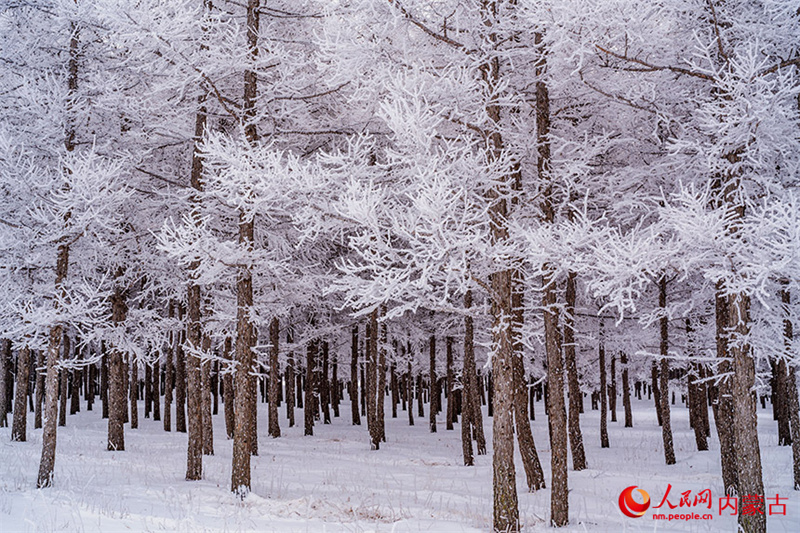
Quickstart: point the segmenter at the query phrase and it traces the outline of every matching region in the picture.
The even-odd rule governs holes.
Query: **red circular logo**
[[[622,491],[619,498],[619,509],[627,516],[633,518],[638,518],[644,515],[650,505],[650,498],[647,492],[634,486],[630,486]],[[643,502],[639,503],[634,500],[632,494],[634,489],[638,491],[643,498]]]

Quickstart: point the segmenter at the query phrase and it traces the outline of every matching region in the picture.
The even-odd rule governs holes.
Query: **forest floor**
[[[0,532],[113,532],[164,531],[194,533],[209,532],[468,532],[489,530],[492,516],[492,480],[491,455],[476,457],[476,467],[462,467],[460,427],[447,432],[441,415],[436,435],[429,432],[427,416],[409,428],[407,414],[403,411],[393,420],[387,401],[386,442],[379,451],[370,451],[366,426],[352,426],[348,402],[331,425],[316,424],[314,437],[304,437],[302,425],[288,428],[283,406],[281,410],[281,439],[268,438],[266,405],[259,405],[259,455],[252,460],[252,493],[242,502],[229,492],[232,442],[226,439],[222,414],[214,417],[215,455],[204,458],[205,478],[201,481],[185,482],[187,434],[163,432],[162,423],[143,418],[140,404],[140,428],[133,431],[126,425],[126,452],[106,452],[107,421],[100,419],[99,407],[68,417],[67,427],[59,428],[54,487],[46,490],[34,489],[41,449],[41,430],[33,430],[33,417],[28,418],[28,442],[10,442],[10,428],[0,428]],[[581,418],[589,470],[569,473],[571,525],[561,531],[635,532],[640,531],[736,532],[736,519],[729,510],[719,511],[719,497],[723,495],[715,429],[708,452],[697,452],[685,406],[672,406],[677,465],[665,466],[660,431],[651,401],[633,401],[635,428],[623,428],[621,407],[618,422],[609,423],[610,449],[599,447],[599,412],[588,410]],[[777,429],[770,410],[759,410],[759,427],[766,500],[763,508],[770,532],[800,532],[800,492],[793,491],[791,447],[777,447]],[[517,474],[520,514],[525,532],[545,530],[549,511],[549,489],[527,493],[524,472],[518,458]],[[651,507],[642,518],[624,517],[618,506],[620,491],[633,484],[650,493]],[[542,403],[537,403],[534,435],[549,487],[550,481],[550,452]],[[680,506],[681,493],[691,490],[691,499],[706,488],[711,491],[711,509],[704,504]],[[712,519],[655,520],[654,512],[711,514]],[[484,418],[488,441],[491,448],[491,418]],[[671,484],[666,504],[654,510]],[[302,424],[302,410],[297,411],[297,420]]]

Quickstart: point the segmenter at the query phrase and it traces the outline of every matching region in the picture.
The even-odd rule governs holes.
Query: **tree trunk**
[[[226,337],[223,346],[223,358],[225,362],[225,367],[223,371],[222,379],[224,410],[224,414],[226,433],[227,439],[233,439],[235,423],[234,414],[235,397],[233,377],[234,374],[233,369],[234,367],[232,357],[232,338]]]
[[[351,353],[350,376],[350,386],[349,395],[351,403],[351,407],[352,425],[361,425],[361,419],[359,411],[358,363],[358,324],[352,325],[351,340]]]
[[[278,394],[280,385],[279,352],[280,325],[278,317],[273,317],[270,324],[270,337],[271,348],[270,350],[269,377],[268,434],[275,439],[281,436],[281,432],[278,417]]]
[[[46,372],[45,350],[36,350],[36,366],[35,389],[35,407],[34,428],[38,429],[42,428],[42,415],[45,392],[44,387]]]
[[[574,319],[576,296],[576,276],[575,272],[570,272],[567,277],[565,298],[566,302],[564,321],[564,354],[567,374],[569,403],[568,419],[569,431],[569,440],[572,456],[573,469],[577,471],[584,470],[587,466],[580,424],[580,414],[582,410],[582,394],[578,378],[576,359],[576,342],[574,336]]]
[[[26,442],[27,418],[27,400],[29,385],[30,360],[31,356],[30,349],[27,345],[18,351],[17,362],[16,382],[13,413],[11,437],[11,441]]]
[[[790,424],[793,464],[793,486],[794,490],[800,490],[800,402],[798,399],[798,394],[796,374],[796,367],[793,365],[788,369],[786,399],[786,405]],[[791,296],[788,289],[782,289],[781,295],[784,317],[784,344],[786,351],[786,356],[788,356],[793,338],[793,324],[790,318],[790,312]]]
[[[712,403],[714,417],[720,443],[721,471],[726,494],[733,494],[738,492],[738,477],[734,444],[733,425],[733,400],[732,381],[731,377],[725,377],[715,387]],[[727,304],[722,293],[722,285],[720,281],[717,285],[715,300],[716,332],[716,350],[717,358],[721,360],[718,366],[718,373],[726,375],[733,371],[727,343],[728,313]]]
[[[65,368],[59,369],[59,414],[58,427],[66,427],[66,419],[69,389],[69,371]],[[63,359],[66,361],[71,359],[71,344],[69,335],[64,335],[63,342]]]
[[[108,419],[109,417],[110,406],[109,397],[109,376],[108,374],[109,358],[105,345],[105,341],[101,341],[100,345],[101,357],[100,395],[102,406],[102,419]]]
[[[108,439],[107,450],[112,451],[121,451],[125,449],[124,436],[124,415],[126,408],[126,400],[124,386],[124,369],[123,354],[114,346],[108,355],[108,403],[109,407],[108,428]],[[112,322],[117,325],[121,324],[126,319],[127,309],[125,301],[126,297],[121,287],[117,287],[112,297]]]
[[[341,386],[338,374],[338,351],[336,351],[333,356],[331,383],[331,404],[333,411],[333,416],[336,418],[340,417],[340,410],[339,406],[341,398]],[[394,415],[396,416],[396,409]],[[392,368],[394,371],[394,366]]]
[[[169,331],[168,344],[165,353],[165,358],[164,365],[165,369],[164,390],[164,404],[163,425],[164,431],[171,431],[172,409],[173,391],[175,383],[175,375],[174,356],[177,342],[175,331]],[[168,316],[170,319],[174,317],[174,302],[170,301],[168,305]]]
[[[369,321],[366,330],[366,350],[367,354],[366,377],[366,408],[368,429],[370,437],[372,450],[379,450],[381,441],[379,432],[377,426],[377,403],[378,391],[377,374],[379,365],[378,356],[378,309],[374,309],[370,314]]]
[[[708,445],[706,437],[706,430],[703,420],[703,410],[707,414],[708,407],[705,391],[705,384],[698,384],[697,382],[700,377],[700,365],[696,362],[690,362],[687,373],[687,385],[688,401],[690,413],[690,425],[694,431],[696,443],[698,451],[704,451],[708,450]],[[696,357],[694,337],[690,319],[688,317],[685,322],[688,351],[689,359]]]
[[[531,493],[545,487],[545,480],[541,465],[535,445],[528,414],[527,385],[524,374],[524,365],[522,359],[521,344],[514,356],[514,377],[515,383],[514,416],[516,424],[516,432],[525,471],[528,489]]]
[[[75,351],[76,367],[71,371],[72,383],[70,394],[70,403],[69,414],[73,415],[80,412],[80,386],[82,382],[82,369],[81,365],[83,358],[83,349],[78,345],[80,340],[76,339],[76,344]]]
[[[9,369],[11,362],[11,343],[10,339],[0,339],[0,427],[8,427],[8,406],[7,399],[9,395],[9,390],[13,387],[9,379],[10,375]]]
[[[600,426],[601,448],[606,448],[610,447],[607,424],[608,411],[607,400],[607,379],[605,353],[604,338],[604,329],[603,318],[600,319],[599,352],[600,384]]]
[[[304,405],[304,434],[307,436],[313,436],[314,416],[314,403],[313,399],[315,368],[317,356],[317,347],[316,340],[312,340],[307,343],[306,361],[306,375],[304,393],[305,398]]]
[[[377,381],[376,408],[376,430],[378,439],[382,442],[386,442],[385,427],[385,402],[386,380],[387,369],[386,366],[387,342],[387,328],[385,320],[380,322],[380,333],[378,349],[378,363],[377,367],[378,373]],[[383,305],[380,310],[382,318],[386,313],[386,309]]]
[[[666,297],[667,297],[666,286],[667,282],[665,274],[659,279],[659,306],[662,312],[660,320],[660,369],[659,373],[660,381],[659,385],[662,427],[662,438],[664,447],[665,461],[668,466],[676,463],[673,443],[673,437],[671,429],[671,422],[669,400],[669,369],[668,350],[669,346],[668,335],[668,318],[666,312]]]
[[[661,398],[659,382],[659,377],[658,362],[654,360],[651,364],[651,387],[657,418],[657,424],[661,427],[662,423]]]
[[[472,436],[476,443],[476,455],[486,455],[487,451],[483,423],[481,404],[479,393],[479,386],[474,353],[474,329],[473,318],[468,311],[465,317],[465,328],[463,374],[465,378],[465,404],[469,413]],[[464,299],[464,307],[469,310],[472,306],[472,291],[466,291]]]
[[[748,495],[764,495],[760,450],[757,431],[757,406],[754,392],[755,382],[755,366],[749,345],[739,342],[735,342],[729,345],[734,364],[733,394],[734,412],[733,430],[734,434],[734,447],[736,454],[738,489],[741,510],[743,505],[743,498]],[[749,297],[741,294],[728,296],[728,326],[738,338],[746,339],[750,332]],[[762,514],[751,515],[739,513],[739,525],[746,533],[766,531],[766,517]]]
[[[151,417],[153,401],[153,376],[152,365],[146,362],[144,366],[145,367],[144,388],[144,416],[146,419]]]
[[[453,350],[452,350],[454,339],[449,335],[446,339],[446,397],[447,401],[446,414],[446,430],[453,430],[456,419],[456,404],[454,394]]]
[[[623,404],[625,416],[625,427],[633,427],[631,399],[629,380],[629,375],[627,354],[624,350],[621,354],[621,358],[623,387]]]
[[[295,395],[295,362],[294,353],[291,349],[287,356],[287,362],[285,372],[286,402],[287,417],[289,427],[294,427],[295,423],[295,415],[294,411],[296,402]],[[293,331],[290,325],[287,331],[287,344],[293,345]]]
[[[203,455],[214,455],[213,432],[213,427],[211,397],[211,361],[207,358],[211,353],[211,338],[207,335],[203,335],[203,352],[205,360],[201,361],[200,372],[200,384],[201,400],[200,405],[201,411],[200,422],[201,420],[202,451]]]
[[[175,372],[174,376],[175,382],[175,394],[176,432],[187,433],[186,400],[187,371],[186,356],[183,347],[185,334],[182,330],[175,333],[176,338],[175,359]],[[178,315],[178,320],[181,321],[183,313],[179,306]]]
[[[429,343],[430,352],[429,353],[430,358],[429,367],[430,398],[429,415],[429,428],[431,433],[437,433],[437,424],[436,415],[438,410],[437,399],[438,396],[437,389],[436,356],[436,348],[435,335],[431,335]]]
[[[128,366],[129,370],[129,388],[130,410],[130,425],[131,429],[138,429],[138,393],[139,389],[138,368],[138,364],[132,353],[126,358],[129,362]]]
[[[616,379],[616,354],[612,352],[610,370],[611,378],[611,382],[608,395],[609,399],[609,406],[611,414],[611,422],[617,422],[616,409],[617,390]]]
[[[328,378],[329,374],[329,345],[327,341],[322,341],[322,360],[321,371],[319,374],[321,378],[319,382],[320,386],[320,400],[323,413],[323,424],[331,424],[330,407],[331,396],[330,391],[330,383]]]

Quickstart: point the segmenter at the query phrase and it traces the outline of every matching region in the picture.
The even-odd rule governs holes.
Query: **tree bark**
[[[11,437],[11,441],[26,442],[27,418],[27,399],[29,387],[30,360],[31,354],[30,349],[27,345],[18,351],[17,360],[16,385],[15,390]]]
[[[385,403],[386,381],[387,368],[386,365],[387,343],[387,327],[385,321],[381,321],[379,327],[380,334],[378,347],[378,363],[377,368],[378,372],[377,381],[376,408],[376,430],[378,439],[382,442],[386,442],[385,427]],[[383,318],[386,313],[386,306],[381,306],[380,313]]]
[[[319,380],[320,388],[320,401],[323,413],[323,424],[331,424],[330,405],[331,398],[330,389],[330,383],[328,378],[329,374],[329,345],[327,341],[322,341],[322,363],[319,375],[321,379]]]
[[[295,395],[295,360],[294,353],[291,349],[287,356],[287,362],[285,371],[286,403],[287,418],[289,427],[294,427],[295,423],[295,415],[294,411],[296,402]],[[287,331],[287,344],[292,345],[293,343],[292,329],[290,325]]]
[[[124,368],[123,355],[114,345],[108,355],[108,402],[109,406],[108,429],[108,439],[107,450],[112,451],[121,451],[125,449],[124,434],[124,415],[126,408],[126,400],[124,386]],[[121,287],[117,287],[112,297],[112,321],[115,325],[119,325],[126,319],[127,309],[125,301],[126,296]]]
[[[621,352],[620,360],[622,367],[623,393],[623,402],[625,421],[625,427],[633,427],[631,400],[631,397],[629,379],[629,374],[627,352]]]
[[[616,379],[616,353],[612,353],[610,367],[611,381],[608,395],[609,399],[609,407],[611,414],[611,422],[617,422],[616,409],[617,390]]]
[[[524,374],[524,365],[522,359],[521,344],[519,349],[515,350],[514,363],[515,396],[514,401],[514,417],[516,425],[516,431],[526,476],[529,493],[545,488],[545,480],[541,465],[535,445],[528,414],[527,389],[527,384]]]
[[[745,495],[764,495],[760,450],[757,431],[757,408],[754,390],[755,384],[755,365],[749,346],[745,342],[750,330],[749,297],[740,294],[728,296],[728,310],[729,328],[736,336],[736,342],[730,343],[729,348],[733,357],[734,369],[733,389],[734,419],[733,427],[737,469],[738,489],[741,510]],[[762,514],[750,515],[739,513],[739,525],[746,533],[766,531],[766,517]]]
[[[13,386],[9,379],[10,376],[9,367],[11,363],[11,343],[10,339],[0,339],[0,427],[8,427],[8,406],[7,399],[9,395],[9,390]]]
[[[200,386],[201,400],[200,404],[201,412],[200,420],[201,424],[202,446],[202,451],[203,455],[214,455],[213,433],[211,379],[211,369],[212,363],[208,358],[211,354],[211,339],[207,334],[203,336],[202,343],[204,358],[201,362],[200,371]]]
[[[448,336],[446,339],[446,397],[447,401],[446,414],[446,430],[453,430],[456,419],[456,404],[454,396],[453,348],[454,337]]]
[[[733,423],[733,397],[732,384],[733,380],[729,377],[724,377],[715,387],[712,403],[714,417],[720,443],[721,471],[726,494],[733,494],[738,492],[738,475],[736,462],[737,460],[734,446]],[[720,281],[717,285],[715,300],[716,332],[715,336],[717,358],[721,360],[718,366],[718,373],[726,375],[733,371],[727,342],[728,314],[727,303],[722,293],[722,285]]]
[[[666,465],[672,465],[676,462],[673,444],[673,437],[671,429],[671,422],[669,400],[669,369],[668,350],[669,346],[668,331],[668,318],[666,313],[667,283],[666,276],[663,274],[659,281],[659,306],[661,309],[662,315],[660,319],[660,369],[659,373],[660,381],[659,385],[662,426],[662,436]]]
[[[130,418],[130,425],[131,429],[138,429],[138,395],[139,389],[138,368],[138,364],[132,353],[125,359],[130,362],[127,366],[129,370],[129,382]]]
[[[269,396],[268,414],[269,420],[268,434],[273,438],[277,438],[281,436],[281,432],[278,417],[278,396],[280,384],[279,351],[280,324],[278,317],[273,317],[270,324],[270,339],[271,347],[270,351]]]
[[[222,377],[223,387],[224,415],[225,421],[226,435],[228,439],[233,439],[234,435],[235,420],[234,415],[235,395],[233,378],[234,372],[233,373],[232,346],[232,338],[226,337],[223,346],[223,358],[226,362],[226,366]]]
[[[437,423],[436,416],[438,409],[437,400],[438,396],[437,387],[436,358],[436,346],[435,335],[431,335],[429,342],[429,381],[430,385],[429,428],[431,433],[437,433]]]
[[[793,486],[794,490],[800,490],[800,402],[798,398],[798,394],[796,374],[796,369],[793,364],[789,369],[787,379],[786,404],[790,426],[793,463]],[[793,324],[790,318],[790,312],[791,296],[788,289],[782,289],[781,295],[784,317],[784,343],[787,357],[793,338]]]
[[[574,319],[576,296],[576,275],[573,271],[567,275],[565,298],[566,302],[564,321],[564,353],[568,384],[569,406],[568,416],[569,436],[569,441],[571,449],[573,469],[577,471],[585,469],[587,465],[580,424],[580,414],[582,410],[582,394],[578,378],[576,359],[576,342],[574,336]]]
[[[698,451],[704,451],[708,450],[708,445],[706,437],[706,430],[703,420],[703,411],[707,414],[708,407],[705,389],[705,384],[698,384],[697,382],[700,377],[700,365],[696,362],[690,362],[687,373],[687,384],[688,400],[690,413],[690,425],[694,431],[696,444]],[[693,330],[690,319],[688,317],[685,322],[687,339],[688,353],[690,359],[696,357]]]
[[[599,352],[600,386],[600,426],[601,448],[608,448],[610,445],[607,424],[608,413],[607,398],[607,377],[604,338],[604,327],[603,320],[601,317],[600,321]]]
[[[352,425],[361,425],[361,419],[359,411],[358,363],[358,324],[352,325],[351,340],[351,353],[350,376],[350,386],[349,395],[351,403],[351,407]]]
[[[175,366],[174,361],[177,342],[177,336],[174,331],[170,331],[169,334],[168,346],[166,346],[164,368],[165,366],[164,403],[163,425],[164,431],[171,431],[173,392],[175,384]],[[175,303],[171,300],[168,305],[168,316],[171,320],[174,316]]]
[[[313,436],[314,417],[314,403],[313,396],[315,387],[314,386],[315,368],[317,356],[317,340],[312,340],[307,343],[306,362],[306,375],[304,393],[305,398],[304,405],[304,435],[309,436]]]

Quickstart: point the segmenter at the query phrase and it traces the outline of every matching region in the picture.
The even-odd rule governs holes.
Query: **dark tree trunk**
[[[376,432],[378,439],[382,442],[386,442],[385,427],[385,406],[386,378],[387,370],[386,365],[387,343],[387,327],[385,321],[381,321],[379,328],[380,333],[378,349],[378,362],[377,369],[378,373],[377,380],[376,407]],[[381,317],[385,316],[386,310],[385,306],[381,306]],[[376,330],[376,337],[378,334],[378,330]]]
[[[66,368],[62,368],[59,372],[59,414],[58,427],[66,427],[66,418],[68,406],[69,382],[69,372]],[[69,335],[64,335],[63,342],[63,359],[68,362],[71,358],[71,341]]]
[[[71,371],[72,384],[70,394],[70,403],[69,414],[73,415],[80,412],[80,388],[82,381],[82,371],[83,349],[78,345],[79,341],[76,338],[76,344],[75,351],[76,367]]]
[[[187,433],[186,405],[186,391],[187,377],[186,372],[187,368],[186,361],[186,355],[183,349],[183,343],[185,339],[185,335],[182,330],[175,334],[176,339],[175,356],[175,370],[174,374],[175,386],[175,412],[176,432]],[[179,322],[182,318],[183,314],[179,306],[178,317]]]
[[[798,394],[796,374],[796,369],[793,364],[789,369],[787,379],[787,387],[786,402],[790,426],[792,445],[793,467],[793,486],[794,490],[800,490],[800,402],[798,399]],[[789,317],[791,298],[790,292],[786,289],[781,291],[781,297],[783,306],[784,320],[784,339],[787,356],[793,339],[793,324]]]
[[[483,423],[481,404],[479,393],[479,384],[474,353],[474,330],[473,317],[467,313],[465,317],[465,328],[463,374],[465,381],[465,391],[464,396],[465,404],[469,413],[472,436],[476,443],[476,455],[486,455],[487,451]],[[469,310],[472,306],[472,292],[467,290],[464,300],[464,307]],[[462,424],[467,423],[462,420]]]
[[[611,414],[611,422],[617,422],[616,409],[617,390],[616,379],[616,354],[614,353],[611,357],[610,373],[611,375],[611,382],[609,390],[609,406]]]
[[[354,324],[352,328],[351,337],[351,346],[350,385],[349,394],[351,405],[352,425],[361,425],[361,419],[359,409],[358,364],[358,325]]]
[[[235,419],[234,415],[235,397],[235,392],[233,376],[232,345],[232,338],[226,337],[223,347],[223,358],[226,362],[226,367],[222,376],[223,388],[224,413],[226,432],[227,439],[233,439],[234,435]]]
[[[734,371],[733,387],[734,421],[733,425],[734,437],[734,448],[736,452],[737,476],[741,510],[745,495],[764,495],[760,449],[757,431],[757,409],[755,396],[752,391],[755,385],[755,365],[749,345],[738,342],[728,346],[733,357]],[[741,294],[728,296],[728,325],[737,337],[746,339],[750,332],[749,297]],[[739,525],[746,532],[766,532],[766,517],[762,514],[750,515],[739,513]]]
[[[42,415],[45,393],[44,387],[46,372],[45,350],[36,350],[36,365],[35,388],[35,407],[34,428],[38,429],[42,428]]]
[[[281,432],[278,417],[278,396],[280,385],[279,352],[280,325],[278,317],[273,317],[270,324],[270,364],[269,377],[268,434],[274,438],[281,437]]]
[[[438,409],[437,401],[438,397],[437,386],[436,359],[436,348],[435,335],[431,335],[429,343],[430,352],[429,373],[430,400],[429,413],[429,428],[431,433],[437,433],[437,423],[436,416]]]
[[[657,422],[659,426],[662,426],[661,396],[660,392],[658,362],[654,360],[651,364],[651,390],[657,416]]]
[[[574,319],[576,296],[576,273],[570,272],[567,277],[565,298],[566,302],[564,321],[564,353],[567,376],[569,401],[568,421],[569,429],[569,440],[572,456],[573,469],[577,471],[584,470],[587,466],[580,424],[580,414],[582,410],[582,394],[578,378],[576,359],[576,347],[574,335]],[[530,412],[533,416],[533,408]]]
[[[452,350],[454,339],[449,335],[446,339],[446,397],[447,401],[446,416],[446,430],[453,430],[454,424],[456,420],[456,404],[454,394],[453,350]],[[395,410],[396,413],[396,405]]]
[[[7,399],[10,394],[9,390],[13,387],[10,379],[11,373],[8,371],[11,364],[11,341],[8,339],[0,339],[0,427],[8,427],[8,406]]]
[[[205,360],[201,361],[200,372],[200,388],[201,398],[200,405],[201,413],[200,420],[201,424],[202,446],[202,451],[203,455],[214,455],[212,410],[211,401],[211,361],[207,359],[211,352],[211,338],[207,335],[203,335],[203,352]]]
[[[705,390],[705,384],[699,384],[697,379],[700,379],[700,365],[696,362],[690,362],[687,374],[687,384],[688,402],[690,413],[690,425],[694,431],[696,443],[698,451],[704,451],[708,450],[706,430],[703,420],[703,412],[707,413],[708,408]],[[690,359],[696,356],[693,332],[690,319],[688,317],[685,322],[686,327],[687,345]]]
[[[131,429],[138,429],[138,418],[139,420],[138,403],[139,382],[138,373],[138,364],[132,353],[128,358],[129,364],[127,365],[129,368],[129,386],[130,412],[130,423]]]
[[[58,372],[57,367],[59,360],[59,354],[63,340],[63,329],[61,325],[57,325],[51,328],[47,352],[47,367],[45,381],[46,392],[43,419],[42,450],[37,481],[37,488],[43,488],[52,486],[56,451],[58,398]],[[66,276],[68,259],[68,248],[63,244],[59,249],[59,258],[57,272],[56,288],[59,290]]]
[[[176,348],[178,342],[177,335],[174,331],[170,331],[168,345],[165,354],[165,360],[164,364],[165,368],[164,391],[164,406],[163,427],[165,431],[171,431],[172,427],[171,423],[172,417],[173,392],[175,385],[175,364],[174,364]],[[168,305],[168,317],[173,319],[175,303],[171,300]]]
[[[423,404],[424,400],[423,389],[423,383],[422,376],[418,374],[416,377],[416,395],[418,411],[418,417],[423,419],[424,415],[424,409]]]
[[[666,465],[672,465],[676,462],[673,444],[673,437],[671,429],[671,422],[669,400],[669,369],[668,350],[669,346],[668,331],[668,318],[666,314],[666,302],[667,294],[666,287],[667,283],[666,276],[661,276],[659,283],[659,306],[662,312],[660,320],[660,369],[659,373],[660,381],[659,385],[662,427],[662,436]]]
[[[607,377],[604,338],[604,326],[602,318],[600,320],[599,353],[600,383],[600,389],[599,393],[600,399],[600,428],[601,448],[607,448],[610,446],[608,433],[607,422],[608,409],[607,402]]]
[[[151,417],[153,401],[153,376],[152,367],[149,363],[145,363],[144,392],[144,416],[146,419]]]
[[[341,387],[338,374],[338,350],[333,354],[331,383],[331,405],[333,412],[333,416],[336,418],[340,417],[340,413]],[[396,418],[396,411],[395,416]]]
[[[312,436],[315,416],[313,394],[314,394],[315,368],[317,356],[317,341],[313,340],[307,343],[306,362],[306,374],[304,396],[305,396],[304,407],[304,434],[307,436]]]
[[[125,449],[124,434],[124,416],[126,409],[126,399],[124,385],[124,375],[125,371],[123,357],[123,353],[113,346],[108,356],[108,403],[109,407],[108,428],[108,437],[107,450],[112,451],[121,451]],[[118,287],[112,297],[112,320],[114,324],[121,324],[126,319],[127,309],[125,301],[126,297],[122,289]]]
[[[377,375],[379,366],[378,355],[378,309],[374,309],[370,314],[369,321],[366,330],[366,350],[367,354],[366,377],[366,408],[368,429],[370,437],[372,450],[379,450],[381,440],[378,428],[377,415],[378,382]]]
[[[788,374],[786,360],[781,357],[773,366],[774,370],[775,392],[775,401],[773,405],[777,421],[778,429],[778,444],[781,446],[787,446],[791,445],[792,441],[790,426],[788,398],[789,394],[788,385]]]
[[[734,444],[733,425],[733,402],[732,379],[725,377],[715,388],[712,400],[713,413],[720,443],[721,466],[722,476],[726,494],[732,494],[738,491],[738,477]],[[727,304],[722,293],[722,285],[720,281],[717,285],[717,293],[715,299],[716,331],[716,350],[717,358],[721,360],[718,366],[718,373],[725,375],[733,371],[727,343],[728,313]]]
[[[398,412],[398,406],[400,399],[398,379],[396,371],[396,365],[393,361],[390,366],[390,388],[391,396],[392,414],[392,418],[397,418]],[[395,343],[395,353],[396,351],[396,341]]]
[[[102,419],[108,419],[109,417],[110,406],[109,395],[109,375],[108,371],[109,367],[109,357],[105,345],[105,341],[101,341],[100,345],[101,357],[100,395],[102,406]]]
[[[159,360],[156,360],[152,369],[152,379],[153,379],[151,395],[152,395],[152,413],[154,421],[161,421],[160,397],[161,385],[161,364]]]
[[[622,376],[623,384],[623,404],[625,416],[625,427],[633,427],[631,399],[629,380],[629,375],[627,353],[623,351],[621,354]]]
[[[516,432],[525,471],[528,489],[531,493],[545,487],[545,480],[541,465],[536,448],[528,416],[527,385],[524,375],[524,365],[521,358],[522,352],[520,345],[514,356],[514,378],[515,382],[514,417],[516,424]]]
[[[331,424],[330,405],[331,398],[329,377],[329,345],[327,341],[322,341],[322,361],[319,386],[320,394],[320,399],[323,415],[323,424]]]
[[[295,423],[295,415],[294,411],[296,402],[295,395],[295,362],[294,353],[291,349],[287,356],[287,361],[285,373],[286,401],[287,418],[289,427],[294,427]],[[287,344],[293,345],[293,335],[291,326],[288,327],[287,334]]]
[[[11,441],[26,442],[27,418],[27,399],[29,387],[29,378],[31,353],[29,347],[25,346],[18,351],[17,360],[16,382],[13,412],[11,437]]]

